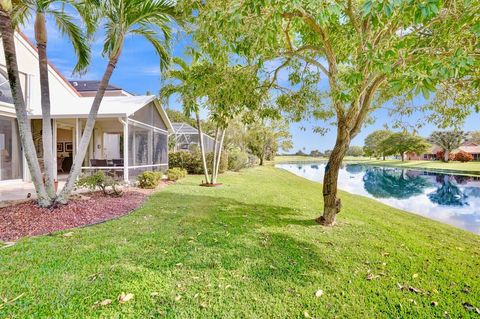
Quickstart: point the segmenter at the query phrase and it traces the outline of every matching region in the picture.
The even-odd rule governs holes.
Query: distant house
[[[97,80],[71,80],[70,83],[82,97],[93,97],[95,96],[101,82]],[[106,97],[117,96],[131,96],[135,95],[126,91],[121,88],[114,85],[108,85],[105,94]]]
[[[427,152],[423,154],[418,154],[409,152],[405,154],[405,158],[408,160],[434,160],[438,159],[436,154],[441,151],[443,150],[437,145],[432,144]]]
[[[476,161],[480,161],[480,145],[477,144],[472,142],[465,142],[459,148],[459,149],[454,151],[454,153],[455,153],[461,150],[465,152],[469,153],[473,156],[473,160]]]
[[[442,152],[442,148],[437,145],[432,144],[430,149],[426,153],[418,155],[414,153],[406,153],[406,160],[441,160],[437,156],[437,152]],[[468,153],[472,155],[474,161],[480,161],[480,145],[472,142],[464,142],[459,148],[452,151],[451,154],[455,154],[459,152],[459,151],[463,151]]]
[[[174,133],[175,143],[174,151],[186,150],[190,150],[194,147],[199,147],[199,143],[200,141],[198,131],[197,129],[186,123],[174,122],[172,125]],[[203,140],[206,153],[213,152],[215,139],[208,135],[203,132]]]

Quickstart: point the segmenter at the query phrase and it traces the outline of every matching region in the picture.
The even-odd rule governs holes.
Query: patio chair
[[[101,159],[90,159],[91,166],[94,167],[106,167],[107,165],[107,160]]]
[[[117,167],[123,167],[124,165],[124,160],[122,159],[112,159],[113,165]]]

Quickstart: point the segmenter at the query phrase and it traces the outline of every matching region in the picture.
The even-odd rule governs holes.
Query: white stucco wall
[[[17,33],[15,37],[16,43],[17,60],[18,62],[24,96],[27,101],[27,106],[31,109],[41,109],[41,99],[39,78],[38,57],[35,48],[21,35]],[[50,96],[52,105],[63,104],[69,104],[69,102],[74,101],[78,94],[53,68],[49,66],[49,70]],[[0,114],[13,116],[15,114],[13,105],[8,105],[0,102]],[[6,69],[6,64],[4,55],[2,42],[0,40],[0,68],[5,71]]]

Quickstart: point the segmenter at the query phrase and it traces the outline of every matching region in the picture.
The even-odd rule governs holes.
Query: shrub
[[[170,169],[169,169],[167,173],[168,179],[171,181],[176,181],[180,179],[184,178],[187,176],[187,172],[186,170],[182,168],[175,167]]]
[[[145,171],[143,172],[137,176],[137,180],[140,188],[148,189],[152,189],[158,186],[162,176],[162,173],[158,171]]]
[[[439,151],[435,154],[437,159],[438,160],[444,161],[444,153],[443,151]],[[454,154],[450,152],[449,155],[449,160],[451,161],[455,160],[455,154]]]
[[[459,151],[459,152],[455,154],[455,161],[466,162],[472,161],[473,160],[473,156],[469,153],[464,151]]]
[[[228,153],[228,170],[234,171],[238,171],[248,166],[249,164],[249,158],[248,154],[244,152],[239,149],[234,149]]]
[[[118,196],[122,195],[122,191],[118,189],[119,183],[113,177],[105,175],[104,171],[99,171],[92,174],[83,176],[76,182],[76,186],[79,187],[87,188],[93,191],[100,189],[105,195],[112,196]]]
[[[186,152],[188,151],[178,151],[180,152],[169,153],[169,167],[174,167],[181,168],[186,170],[188,174],[203,174],[203,167],[201,155],[201,151]],[[226,152],[222,152],[221,162],[219,169],[219,173],[225,172],[228,168],[228,156]],[[211,173],[213,161],[213,153],[207,153],[207,162],[209,173]]]
[[[228,156],[227,152],[223,151],[221,155],[219,170],[220,175],[228,170]],[[213,165],[213,153],[208,153],[207,156],[207,163],[210,174],[211,173]],[[201,170],[201,174],[203,171],[204,170]]]
[[[201,153],[198,151],[193,152],[183,151],[171,153],[169,155],[169,167],[175,167],[182,168],[187,170],[188,174],[201,174],[203,171],[201,157]]]

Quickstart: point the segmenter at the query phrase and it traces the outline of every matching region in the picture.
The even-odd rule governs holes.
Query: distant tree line
[[[386,159],[387,156],[399,156],[404,162],[406,154],[411,153],[419,155],[423,154],[432,148],[432,145],[436,145],[442,150],[434,154],[436,158],[448,162],[449,160],[470,161],[471,155],[462,151],[458,152],[456,156],[452,156],[451,152],[459,148],[464,142],[469,141],[475,143],[480,143],[480,132],[476,131],[468,133],[459,130],[445,131],[434,131],[427,139],[407,132],[394,132],[387,130],[377,130],[368,135],[365,140],[363,150],[366,156]]]

